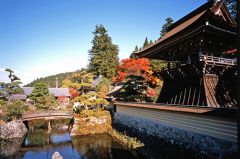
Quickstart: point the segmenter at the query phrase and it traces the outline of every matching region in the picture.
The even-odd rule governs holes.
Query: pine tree
[[[143,48],[147,47],[149,45],[148,38],[146,36],[143,46]]]
[[[30,99],[34,101],[35,105],[37,108],[38,109],[49,109],[55,107],[57,104],[54,96],[49,93],[48,87],[46,83],[41,82],[37,82],[34,86],[34,88],[32,92],[29,96]]]
[[[136,44],[134,52],[138,52],[139,50],[137,45]]]
[[[18,77],[14,74],[14,71],[8,68],[4,70],[9,73],[8,78],[9,76],[10,81],[9,83],[1,82],[0,83],[0,99],[2,99],[6,100],[13,94],[22,94],[23,92],[22,87],[21,89],[20,84],[22,84],[22,83]]]
[[[39,82],[35,84],[34,87],[34,88],[32,92],[29,97],[36,102],[40,102],[40,98],[41,99],[45,97],[49,96],[49,92],[47,84],[42,82]]]
[[[113,44],[112,41],[111,37],[107,34],[107,30],[105,29],[103,25],[98,25],[100,26],[96,26],[94,33],[93,31],[94,37],[92,41],[93,46],[89,52],[89,71],[90,71],[97,75],[102,75],[107,78],[109,79],[113,78],[116,74],[116,69],[118,65],[118,53],[119,51],[118,46]]]
[[[138,57],[139,56],[135,55],[136,54],[134,53],[139,51],[137,44],[135,47],[135,50],[131,53],[130,58],[133,59],[137,59]]]
[[[173,21],[173,19],[169,17],[165,19],[166,23],[162,26],[162,30],[160,32],[160,38],[164,36],[167,32],[167,29],[170,28],[168,27],[172,25]]]
[[[150,39],[149,45],[152,45],[153,43],[152,39],[151,41]]]

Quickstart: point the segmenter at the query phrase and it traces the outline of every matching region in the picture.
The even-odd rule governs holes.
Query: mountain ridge
[[[63,80],[70,76],[75,72],[77,71],[76,69],[76,71],[61,73],[60,73],[53,75],[48,76],[35,79],[31,82],[23,86],[26,87],[33,87],[35,83],[39,82],[43,82],[47,84],[48,84],[49,87],[56,87],[56,78],[58,78],[58,87],[61,87],[62,83]]]

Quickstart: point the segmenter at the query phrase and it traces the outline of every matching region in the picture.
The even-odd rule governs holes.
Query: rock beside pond
[[[20,138],[24,137],[27,132],[28,131],[23,122],[18,120],[19,121],[12,121],[5,124],[0,125],[0,139],[5,139]]]
[[[63,159],[63,157],[58,153],[60,152],[55,151],[57,152],[54,152],[53,156],[52,154],[52,159]]]
[[[15,138],[11,139],[5,140],[0,140],[0,158],[3,157],[3,158],[7,158],[7,157],[15,155],[17,152],[21,147],[22,141],[23,143],[23,138]]]

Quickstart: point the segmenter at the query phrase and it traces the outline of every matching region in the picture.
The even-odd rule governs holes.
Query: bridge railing
[[[48,110],[50,111],[33,111],[25,113],[22,115],[22,119],[35,118],[43,117],[47,117],[62,116],[72,116],[73,114],[72,112],[60,111]]]

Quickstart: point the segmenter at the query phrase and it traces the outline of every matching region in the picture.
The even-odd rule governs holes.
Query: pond
[[[53,131],[48,135],[46,128],[38,128],[28,132],[28,133],[24,139],[19,141],[20,140],[9,141],[5,143],[1,142],[1,151],[3,150],[7,152],[1,152],[0,158],[4,158],[31,159],[51,159],[53,154],[57,151],[65,159],[124,159],[132,159],[136,158],[140,159],[145,158],[135,151],[131,150],[126,147],[122,145],[108,134],[98,134],[83,136],[70,136],[66,129],[62,129],[58,126],[59,127],[54,127]],[[17,149],[17,152],[13,153],[11,149]]]

